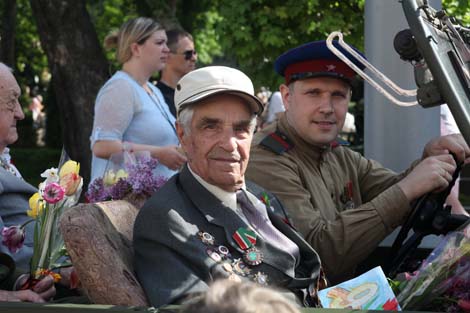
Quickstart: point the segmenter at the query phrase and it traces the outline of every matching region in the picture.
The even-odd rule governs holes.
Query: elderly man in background
[[[138,214],[134,229],[135,269],[150,302],[154,306],[181,302],[186,295],[206,291],[212,281],[222,278],[238,281],[247,280],[284,289],[287,297],[303,305],[315,305],[315,292],[320,274],[320,261],[315,251],[278,214],[283,216],[283,209],[279,202],[259,187],[245,180],[244,176],[249,157],[250,147],[257,115],[263,110],[260,100],[255,97],[251,80],[240,71],[228,67],[214,66],[192,71],[181,79],[176,87],[175,101],[178,115],[176,127],[179,139],[188,159],[187,165],[150,198]]]
[[[30,219],[25,212],[29,209],[28,198],[36,192],[35,188],[23,180],[18,170],[11,162],[8,146],[18,140],[18,134],[16,126],[18,121],[25,117],[18,99],[21,93],[20,88],[11,70],[4,64],[0,62],[0,228],[20,225]],[[17,267],[23,270],[28,270],[33,247],[34,223],[29,223],[25,228],[26,235],[24,246],[18,251],[12,254],[4,244],[0,244],[0,289],[14,289],[21,286],[24,279],[17,280],[19,272],[14,270]],[[55,290],[52,277],[48,276],[35,286],[33,290],[11,291],[0,290],[0,301],[20,301],[43,302],[54,296]]]
[[[449,152],[453,152],[462,163],[470,154],[470,150],[461,136],[448,136],[433,140],[426,145],[421,160],[417,161],[404,173],[398,174],[344,146],[337,136],[343,127],[351,95],[351,80],[355,75],[354,71],[333,54],[327,47],[324,40],[306,44],[288,51],[276,59],[275,70],[286,78],[280,89],[286,111],[277,122],[264,129],[253,140],[251,159],[247,172],[247,177],[275,194],[286,207],[294,225],[319,254],[324,265],[326,276],[334,283],[353,277],[355,267],[367,257],[387,235],[404,222],[411,210],[410,202],[429,192],[443,190],[448,184],[456,167],[453,157]]]

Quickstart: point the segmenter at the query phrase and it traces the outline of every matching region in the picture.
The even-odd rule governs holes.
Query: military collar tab
[[[267,135],[260,143],[260,145],[265,147],[277,154],[280,155],[288,151],[294,147],[294,145],[291,141],[285,134],[278,130],[275,131]]]

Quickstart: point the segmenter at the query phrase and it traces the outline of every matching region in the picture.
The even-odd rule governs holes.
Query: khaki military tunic
[[[274,123],[255,136],[251,152],[247,173],[248,178],[278,196],[286,208],[294,225],[319,254],[327,276],[331,282],[337,282],[351,277],[355,267],[369,255],[386,236],[402,223],[411,209],[408,201],[402,190],[396,184],[407,172],[399,175],[383,167],[379,163],[365,158],[348,148],[342,146],[334,147],[319,147],[311,145],[300,138],[293,129],[288,127],[287,121],[284,114],[278,122]],[[262,139],[277,129],[290,141],[292,148],[279,154],[259,144]]]

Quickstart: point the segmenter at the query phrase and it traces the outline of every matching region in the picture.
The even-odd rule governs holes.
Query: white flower
[[[59,182],[59,180],[58,169],[53,167],[49,169],[48,169],[41,174],[40,176],[47,179],[45,181],[46,184],[52,183],[56,182],[55,183]]]

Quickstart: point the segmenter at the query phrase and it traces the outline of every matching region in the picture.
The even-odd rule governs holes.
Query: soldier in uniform
[[[454,152],[460,162],[470,155],[470,150],[461,136],[450,136],[438,138],[429,142],[424,149],[422,159],[415,162],[403,173],[397,174],[347,148],[337,137],[344,123],[351,95],[350,81],[355,75],[354,71],[333,54],[326,46],[325,40],[305,44],[284,53],[275,61],[275,71],[286,78],[280,89],[286,111],[280,119],[254,137],[247,177],[276,195],[286,207],[294,226],[320,255],[327,278],[334,283],[350,278],[356,266],[368,256],[387,235],[404,222],[411,209],[410,202],[426,193],[444,189],[448,184],[456,167],[455,161],[449,152]]]
[[[260,100],[255,97],[251,80],[240,71],[228,67],[214,66],[199,69],[186,74],[177,84],[175,98],[177,113],[176,129],[183,149],[188,159],[186,166],[149,199],[140,211],[135,222],[134,233],[135,267],[137,275],[151,304],[156,307],[171,303],[181,302],[186,295],[206,291],[212,281],[222,278],[238,281],[247,280],[284,289],[287,297],[302,305],[310,306],[315,305],[315,292],[320,276],[320,261],[317,254],[283,218],[283,208],[277,200],[261,188],[244,179],[256,118],[263,110]]]

